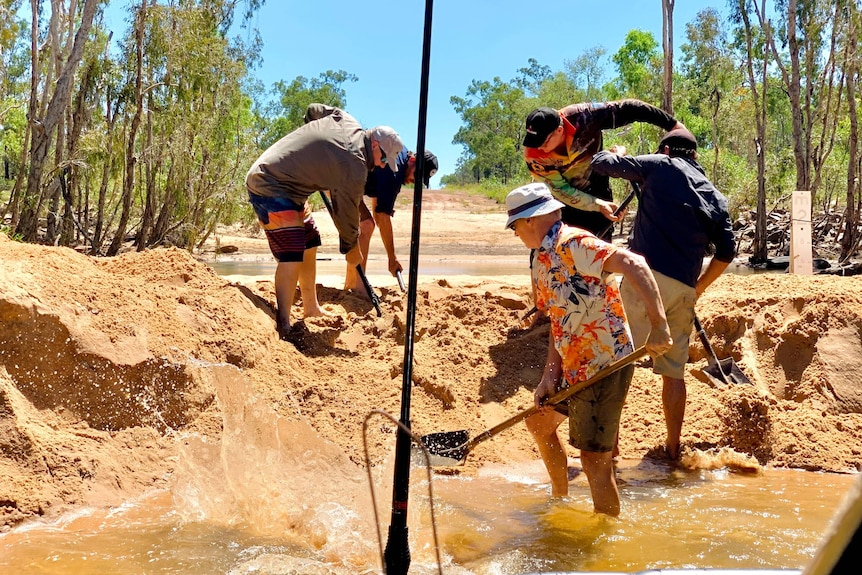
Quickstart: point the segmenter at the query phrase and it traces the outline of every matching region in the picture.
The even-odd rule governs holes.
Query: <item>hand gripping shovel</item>
[[[356,264],[356,268],[357,272],[370,300],[376,311],[378,318],[383,314],[380,307],[380,299],[374,291],[365,274],[360,264]],[[330,198],[321,190],[319,193],[329,214],[334,218],[334,213],[332,204]]]
[[[475,446],[520,422],[539,411],[537,407],[533,405],[471,439],[468,439],[468,432],[464,430],[434,433],[422,436],[421,440],[429,453],[432,466],[451,466],[464,464],[467,455]],[[570,397],[638,359],[646,354],[646,348],[642,346],[630,354],[610,364],[585,381],[579,382],[558,392],[545,400],[544,405],[554,405],[562,402]]]
[[[752,384],[748,377],[744,374],[736,364],[732,357],[719,360],[716,355],[697,316],[695,316],[694,321],[695,328],[707,353],[708,365],[703,371],[712,384],[718,387],[722,387],[732,383],[741,384]]]

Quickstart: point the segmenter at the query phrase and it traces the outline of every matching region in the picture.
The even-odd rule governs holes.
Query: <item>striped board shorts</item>
[[[271,252],[278,262],[302,262],[305,249],[312,249],[321,245],[321,236],[309,209],[306,203],[300,204],[286,198],[261,196],[248,192],[249,200],[266,235]]]

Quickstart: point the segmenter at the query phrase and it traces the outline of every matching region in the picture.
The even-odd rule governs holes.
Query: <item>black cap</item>
[[[658,153],[662,153],[665,146],[669,147],[672,150],[682,152],[689,152],[697,150],[697,143],[696,139],[690,131],[685,128],[675,128],[666,133],[659,143],[658,149]]]
[[[560,126],[562,120],[558,112],[552,108],[542,107],[534,110],[527,116],[526,123],[526,133],[523,140],[523,146],[530,148],[537,148],[541,146],[552,132]]]
[[[428,150],[425,150],[424,155],[424,166],[423,181],[426,188],[430,186],[430,178],[438,171],[438,161],[436,156]]]

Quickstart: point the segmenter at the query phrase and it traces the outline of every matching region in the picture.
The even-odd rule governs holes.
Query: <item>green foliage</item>
[[[525,97],[524,91],[513,82],[507,83],[496,77],[491,81],[473,81],[464,98],[454,97],[449,99],[457,113],[461,116],[463,124],[453,139],[453,143],[460,144],[465,148],[460,167],[461,174],[470,174],[470,178],[477,181],[492,177],[504,183],[526,172],[521,149],[524,120],[530,108],[530,102]]]
[[[573,60],[564,61],[566,76],[576,90],[583,94],[583,101],[601,101],[605,95],[601,88],[603,84],[604,70],[605,66],[604,61],[607,51],[604,47],[598,46],[588,49]]]
[[[328,70],[315,78],[309,79],[298,75],[290,84],[280,81],[275,83],[272,92],[277,99],[266,104],[260,121],[261,133],[258,145],[259,149],[265,149],[286,134],[303,125],[307,106],[312,103],[321,103],[340,108],[346,109],[347,99],[346,90],[343,86],[346,82],[358,82],[358,77],[343,70]]]
[[[646,101],[661,101],[661,77],[662,57],[658,43],[651,33],[638,30],[632,30],[627,34],[624,44],[612,57],[618,73],[617,86],[620,94],[631,97],[637,97]]]

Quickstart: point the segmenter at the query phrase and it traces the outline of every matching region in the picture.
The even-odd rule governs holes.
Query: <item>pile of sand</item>
[[[304,352],[275,338],[273,283],[232,284],[180,249],[155,250],[105,259],[92,259],[68,249],[21,244],[0,236],[0,526],[81,504],[113,504],[168,483],[183,432],[219,437],[222,417],[210,383],[198,374],[210,364],[231,364],[241,371],[253,392],[285,418],[307,420],[322,437],[338,445],[352,461],[364,465],[362,426],[372,409],[400,414],[407,297],[396,289],[380,288],[383,312],[379,318],[368,301],[322,285],[319,300],[335,317],[307,320]],[[857,379],[862,366],[862,299],[855,278],[754,275],[721,277],[698,304],[697,311],[719,357],[733,356],[755,385],[714,388],[697,369],[705,366],[704,352],[696,338],[692,338],[688,412],[682,438],[688,451],[726,448],[765,465],[840,472],[857,471],[862,460],[862,392]],[[528,306],[527,277],[498,280],[476,278],[456,284],[441,279],[418,285],[411,418],[416,433],[466,429],[474,436],[529,405],[545,359],[549,327],[517,329]],[[659,454],[664,438],[660,379],[640,362],[623,416],[620,455],[631,459]],[[473,473],[482,463],[535,460],[538,454],[521,424],[476,447],[464,467],[448,472]],[[370,439],[372,464],[382,462],[394,448],[394,424],[376,419]]]

